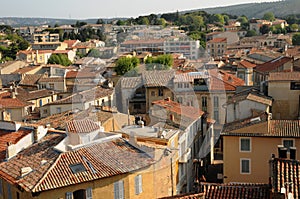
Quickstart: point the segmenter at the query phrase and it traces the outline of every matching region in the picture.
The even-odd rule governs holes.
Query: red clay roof
[[[179,115],[183,115],[184,116],[195,120],[202,116],[205,113],[200,109],[198,109],[194,107],[190,106],[186,106],[179,103],[173,101],[168,98],[166,99],[154,101],[152,103],[153,105],[157,105],[173,113],[175,113]]]
[[[227,42],[227,38],[215,38],[211,40],[206,43],[220,43]]]
[[[286,63],[294,61],[293,60],[293,58],[282,56],[281,56],[277,58],[272,60],[259,65],[256,68],[256,70],[262,72],[271,72],[278,69],[278,68],[282,66]]]
[[[213,91],[223,91],[221,90],[228,91],[235,91],[237,86],[242,86],[245,84],[243,80],[239,78],[234,75],[228,73],[217,69],[210,69],[212,70],[208,70],[210,75],[211,75],[210,82],[210,90]]]
[[[11,93],[9,92],[2,92],[4,93],[0,93],[0,107],[3,108],[20,108],[25,107],[31,105],[33,104],[31,103],[29,103],[21,100],[17,98],[13,98],[11,97]]]
[[[253,68],[257,65],[255,64],[254,64],[246,60],[241,60],[243,61],[239,62],[238,67],[249,68]]]
[[[92,132],[100,129],[100,126],[93,121],[88,119],[83,119],[81,120],[72,120],[67,123],[67,131],[73,133],[90,133]]]
[[[22,151],[15,157],[6,162],[0,163],[0,176],[6,180],[21,187],[27,191],[34,193],[87,182],[135,171],[149,166],[153,163],[153,159],[145,153],[130,145],[122,139],[119,139],[103,143],[99,143],[84,147],[77,150],[61,153],[60,153],[53,148],[64,139],[65,135],[60,133],[48,133],[42,140]],[[82,164],[83,170],[75,173],[71,170],[71,165]],[[31,167],[32,171],[24,176],[20,176],[20,170],[25,167]],[[46,164],[41,164],[42,159],[46,161]]]
[[[7,142],[8,143],[15,144],[21,139],[32,132],[32,130],[24,129],[23,130],[22,128],[17,131],[13,132],[5,130],[1,130],[0,128],[0,162],[2,162],[6,157]]]
[[[300,72],[273,72],[269,73],[268,81],[299,81],[300,79]]]

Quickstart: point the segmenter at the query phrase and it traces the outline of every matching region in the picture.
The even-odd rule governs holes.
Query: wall
[[[299,102],[300,90],[290,90],[290,81],[282,82],[272,82],[274,81],[268,83],[268,95],[272,97],[274,99],[272,107],[272,117],[275,119],[298,119],[299,106]]]
[[[226,117],[227,123],[234,122],[232,121],[240,120],[248,118],[252,116],[252,109],[254,109],[262,111],[268,111],[268,109],[267,105],[256,102],[249,100],[244,100],[233,104],[233,103],[228,105],[227,108],[227,113]],[[235,112],[234,109],[234,105],[235,107]]]
[[[7,66],[3,68],[0,69],[0,74],[10,74],[15,71],[25,66],[25,63],[22,61],[16,61],[14,62],[13,62]]]
[[[223,136],[223,149],[224,154],[223,158],[224,164],[224,176],[227,176],[224,180],[225,183],[234,182],[260,183],[269,183],[269,165],[268,161],[271,159],[271,154],[275,154],[278,158],[277,145],[282,145],[282,138],[275,138],[251,137],[251,152],[239,152],[239,137],[235,136]],[[240,158],[251,158],[251,174],[240,174]],[[300,149],[300,139],[295,139],[295,146]],[[300,154],[297,152],[297,159],[300,160]]]
[[[174,96],[173,95],[172,91],[169,88],[163,87],[163,96],[158,96],[159,88],[160,87],[147,87],[146,90],[146,111],[147,111],[151,108],[152,104],[153,101],[165,99],[168,97],[172,98],[170,99],[172,100]],[[153,91],[155,92],[155,96],[151,96],[151,92]]]

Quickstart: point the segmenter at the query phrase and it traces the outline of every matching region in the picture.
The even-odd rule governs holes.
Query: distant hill
[[[69,25],[74,24],[77,22],[75,21],[85,22],[91,24],[95,24],[97,21],[97,19],[64,19],[44,18],[31,18],[23,17],[25,18],[15,17],[2,17],[4,18],[0,18],[0,25],[9,25],[14,27],[25,26],[32,26],[47,25],[51,25],[52,27],[56,24],[61,25]],[[111,19],[102,19],[106,22],[109,22],[116,19],[113,18]]]
[[[283,1],[271,2],[242,4],[230,6],[200,9],[190,10],[180,12],[181,14],[191,12],[203,10],[211,14],[224,13],[240,16],[245,14],[249,18],[260,18],[267,12],[273,12],[276,17],[284,17],[293,14],[300,14],[300,0],[285,0]],[[21,26],[27,26],[32,25],[36,26],[41,25],[45,25],[45,24],[53,26],[56,24],[62,25],[63,24],[74,24],[79,21],[90,23],[96,23],[97,19],[86,19],[82,20],[78,19],[65,19],[43,18],[31,18],[9,17],[0,18],[0,25],[9,25],[14,27]],[[113,20],[117,20],[120,19],[124,20],[126,18],[113,18],[111,19],[103,19],[104,21],[109,22]]]
[[[223,13],[227,13],[233,15],[242,16],[240,15],[245,15],[249,18],[260,18],[267,12],[273,12],[276,17],[282,17],[287,16],[293,14],[300,14],[300,0],[286,0],[282,1],[272,2],[256,3],[252,3],[236,5],[231,6],[221,7],[202,9],[196,9],[199,10],[203,10],[211,14]]]

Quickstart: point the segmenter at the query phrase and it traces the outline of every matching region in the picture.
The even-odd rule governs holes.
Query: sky
[[[2,0],[0,8],[0,17],[32,17],[53,18],[76,19],[103,18],[126,17],[134,17],[151,14],[157,14],[180,11],[195,9],[223,6],[246,3],[275,1],[273,0],[47,0],[49,1],[41,0]]]

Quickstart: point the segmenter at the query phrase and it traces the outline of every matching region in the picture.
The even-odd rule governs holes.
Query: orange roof
[[[262,72],[271,72],[278,69],[280,67],[286,63],[294,61],[293,60],[293,58],[282,56],[281,56],[277,58],[272,60],[259,65],[256,68],[256,70]]]
[[[223,91],[221,90],[228,91],[235,91],[237,86],[242,86],[245,84],[244,80],[241,79],[233,75],[223,71],[221,71],[217,69],[212,69],[208,71],[211,76],[210,89],[212,91]]]
[[[215,38],[211,40],[206,43],[220,43],[227,42],[227,38]]]
[[[179,103],[173,101],[168,98],[166,99],[154,101],[152,103],[153,105],[157,105],[166,109],[171,112],[181,115],[185,116],[192,119],[196,119],[202,116],[204,113],[202,110],[191,106],[186,106]]]
[[[13,98],[11,97],[11,93],[9,92],[5,92],[0,94],[0,107],[3,108],[20,108],[25,107],[31,105],[32,105],[32,104],[21,100],[17,98]]]
[[[70,48],[74,46],[78,41],[79,40],[64,40],[63,43],[67,43],[68,47]]]
[[[0,130],[0,162],[2,162],[6,157],[7,142],[8,143],[16,144],[20,139],[21,139],[33,131],[30,130],[20,129],[18,131],[14,132],[13,132],[6,130]]]
[[[82,120],[72,120],[67,123],[67,128],[68,132],[75,133],[89,133],[100,129],[100,126],[93,121],[89,119],[84,119]]]
[[[246,60],[242,60],[239,64],[238,67],[241,66],[239,67],[248,68],[253,68],[257,65],[255,64],[254,64]]]
[[[149,43],[147,44],[152,43],[161,43],[161,45],[164,41],[164,39],[153,39],[151,40],[129,40],[125,41],[120,45],[125,44],[142,44]]]

